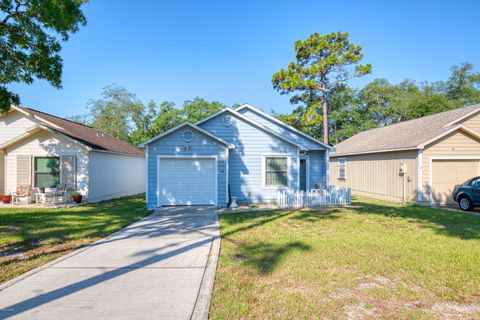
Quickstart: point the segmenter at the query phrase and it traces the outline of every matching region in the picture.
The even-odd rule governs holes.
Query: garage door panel
[[[159,176],[160,205],[216,205],[216,182],[215,159],[169,158],[160,158],[159,163]]]
[[[432,198],[434,204],[439,205],[453,204],[455,203],[452,197],[452,193],[455,186],[460,184],[473,177],[478,175],[479,171],[479,160],[432,160]]]

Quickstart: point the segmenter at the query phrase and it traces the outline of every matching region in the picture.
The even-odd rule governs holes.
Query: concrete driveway
[[[153,214],[117,232],[109,237],[57,260],[44,267],[33,271],[4,285],[0,293],[0,319],[169,319],[191,319],[195,307],[213,243],[218,241],[219,230],[216,210],[212,207],[160,208]],[[211,275],[209,281],[214,281]]]

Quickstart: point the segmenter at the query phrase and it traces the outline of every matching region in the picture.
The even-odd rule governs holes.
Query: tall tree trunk
[[[329,137],[328,118],[328,112],[326,94],[326,87],[325,83],[322,83],[322,107],[323,127],[323,140],[327,145],[329,142]]]

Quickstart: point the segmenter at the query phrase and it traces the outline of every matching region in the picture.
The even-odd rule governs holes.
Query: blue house
[[[215,205],[221,207],[227,206],[232,196],[240,203],[275,202],[278,190],[308,190],[317,186],[323,188],[329,185],[329,153],[332,147],[247,104],[236,109],[226,108],[215,113],[194,124],[185,122],[144,142],[140,146],[146,149],[147,167],[147,176],[146,195],[148,208],[152,208],[167,205]]]

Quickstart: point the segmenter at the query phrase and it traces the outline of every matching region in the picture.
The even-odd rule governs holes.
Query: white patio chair
[[[47,192],[46,190],[45,195],[47,199],[50,198],[53,200],[52,204],[57,204],[59,199],[62,199],[62,203],[65,204],[66,204],[67,198],[67,186],[65,185],[58,185],[57,187],[49,192]]]
[[[16,191],[12,193],[12,204],[17,204],[23,200],[24,200],[26,204],[30,203],[31,202],[32,190],[31,185],[19,185],[16,187]]]

